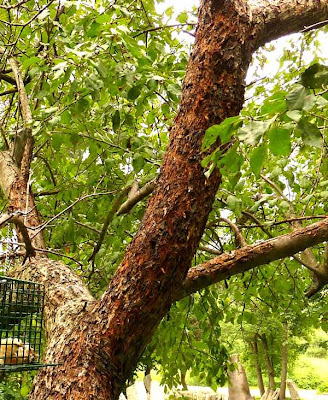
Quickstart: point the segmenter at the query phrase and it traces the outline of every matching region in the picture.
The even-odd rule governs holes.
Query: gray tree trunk
[[[233,371],[229,371],[228,373],[230,381],[228,391],[229,389],[229,400],[254,400],[250,393],[249,385],[247,379],[245,371],[239,359],[238,353],[231,356],[231,361],[237,364],[238,368]]]
[[[279,400],[285,400],[286,383],[287,375],[288,355],[287,341],[288,339],[288,327],[287,323],[283,323],[283,334],[282,355],[282,362],[281,379],[281,383]]]

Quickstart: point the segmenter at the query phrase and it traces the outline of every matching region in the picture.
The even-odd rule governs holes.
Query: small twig
[[[47,221],[41,225],[38,230],[32,237],[31,239],[32,239],[38,235],[41,231],[45,229],[46,225],[47,226],[56,219],[72,208],[79,202],[91,197],[99,196],[104,195],[112,194],[115,192],[103,192],[101,193],[95,193],[83,196],[79,198],[70,205],[63,210]]]
[[[0,73],[0,80],[3,80],[11,84],[16,86],[16,80],[13,78],[1,72]]]
[[[60,191],[58,188],[57,190],[43,191],[35,193],[34,194],[34,198],[39,197],[53,195],[55,195],[61,192]]]
[[[101,234],[101,231],[90,226],[86,224],[80,222],[76,220],[73,221],[78,225],[82,227],[90,230],[94,232],[99,235]]]
[[[317,29],[324,26],[328,23],[328,20],[323,20],[325,21],[318,22],[314,24],[310,25],[306,27],[299,32],[303,33],[309,31],[313,29]]]
[[[309,216],[297,217],[283,220],[283,221],[270,222],[266,222],[265,226],[270,226],[270,227],[279,225],[287,223],[292,223],[298,221],[308,220],[317,219],[323,219],[328,218],[328,216],[326,215],[322,215],[318,216]],[[263,226],[263,224],[259,223],[251,225],[239,225],[240,227],[245,228],[255,228],[259,227],[262,228]]]
[[[46,9],[56,0],[50,0],[49,3],[48,3],[39,10],[30,20],[25,23],[17,23],[9,22],[4,20],[0,20],[0,22],[6,25],[10,26],[23,27],[23,28],[27,26],[32,22]]]
[[[216,249],[210,248],[209,247],[200,245],[199,247],[198,245],[198,250],[199,250],[212,254],[217,255],[221,255],[222,253],[222,251]]]
[[[6,6],[4,5],[0,5],[0,8],[3,9],[7,10],[8,11],[12,9],[17,8],[28,2],[30,0],[22,0],[20,1],[15,4]]]
[[[120,215],[128,213],[136,204],[148,195],[154,190],[155,186],[155,178],[147,183],[140,189],[131,195],[131,193],[129,193],[129,198],[122,204],[117,212],[117,215]]]
[[[35,248],[35,251],[43,253],[47,253],[56,255],[58,256],[67,258],[73,261],[81,267],[83,267],[83,264],[77,260],[72,257],[61,253],[50,249],[43,249]]]
[[[247,246],[247,243],[244,237],[241,233],[236,224],[235,224],[230,220],[226,218],[220,217],[220,220],[228,224],[229,226],[233,231],[235,235],[236,242],[237,248],[238,246],[242,247]]]
[[[268,178],[261,174],[261,178],[265,180],[281,197],[285,200],[290,203],[290,200],[284,195],[282,190],[272,181]]]
[[[133,38],[135,38],[143,34],[144,34],[155,31],[163,29],[179,27],[186,26],[197,26],[197,23],[183,23],[179,24],[175,24],[162,26],[156,27],[151,28],[143,30],[143,31],[133,36]]]
[[[18,92],[18,90],[16,89],[11,89],[0,93],[0,97],[3,96],[14,93]]]

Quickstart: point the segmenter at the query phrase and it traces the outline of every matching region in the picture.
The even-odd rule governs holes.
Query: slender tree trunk
[[[280,395],[279,400],[285,400],[286,383],[287,377],[288,354],[287,342],[288,338],[288,327],[287,323],[283,323],[283,334],[282,355],[282,361],[281,376],[281,380]]]
[[[269,354],[269,348],[266,336],[264,333],[263,335],[259,335],[260,338],[263,346],[265,360],[267,368],[269,382],[268,389],[271,394],[274,391],[275,387],[275,378],[273,365]]]
[[[151,397],[151,369],[149,365],[148,364],[145,370],[145,375],[143,381],[146,390],[147,400],[149,400]]]
[[[251,342],[251,349],[253,353],[257,376],[258,385],[260,393],[261,398],[262,397],[265,391],[265,387],[264,387],[262,371],[259,358],[258,347],[258,336],[259,335],[255,334],[253,340],[253,342]]]
[[[188,387],[186,381],[186,374],[187,370],[185,369],[181,369],[180,372],[180,379],[183,391],[184,390],[188,390]]]

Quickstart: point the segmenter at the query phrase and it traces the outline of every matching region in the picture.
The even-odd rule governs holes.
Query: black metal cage
[[[1,303],[0,310],[0,370],[9,371],[17,371],[37,369],[43,366],[40,362],[42,335],[42,329],[43,311],[45,291],[42,284],[0,276],[0,291],[1,295],[0,299]]]

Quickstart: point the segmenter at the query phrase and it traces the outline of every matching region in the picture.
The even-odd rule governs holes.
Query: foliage
[[[299,359],[292,372],[291,376],[298,386],[305,389],[315,389],[323,392],[327,391],[327,384],[328,384],[326,371],[328,367],[328,359],[319,359],[310,357],[306,355],[300,355]]]
[[[30,387],[32,383],[33,377],[35,376],[35,372],[26,372],[22,373],[9,373],[1,377],[0,388],[0,400],[20,400],[27,399]]]

